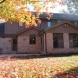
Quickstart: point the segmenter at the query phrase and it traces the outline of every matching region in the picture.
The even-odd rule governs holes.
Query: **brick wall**
[[[28,30],[23,32],[18,35],[18,53],[40,53],[41,51],[41,37],[37,35],[39,34],[37,33],[41,32],[35,28],[31,28]],[[29,42],[29,38],[30,34],[35,34],[36,36],[36,44],[30,44]]]
[[[67,48],[65,49],[69,48],[69,34],[67,33],[63,33],[63,38],[64,44],[64,48]]]
[[[41,39],[38,35],[36,38],[36,44],[29,44],[29,36],[18,36],[18,52],[23,53],[40,53],[41,51]]]
[[[46,36],[46,41],[47,51],[48,55],[49,53],[53,54],[62,53],[77,53],[78,52],[78,48],[69,48],[69,37],[68,33],[63,33],[64,44],[64,48],[53,48],[53,33],[47,33]]]
[[[11,53],[11,38],[0,38],[0,49],[2,49],[0,52],[5,53],[3,54],[7,53]]]
[[[52,52],[53,50],[53,34],[51,33],[46,33],[46,46],[47,52]]]

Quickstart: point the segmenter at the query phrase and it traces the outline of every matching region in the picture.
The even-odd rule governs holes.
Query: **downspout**
[[[44,54],[46,54],[46,34],[44,32]]]

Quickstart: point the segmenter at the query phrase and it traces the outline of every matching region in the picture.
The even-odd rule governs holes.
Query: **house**
[[[0,53],[4,54],[11,53],[11,54],[16,53],[35,53],[50,54],[67,53],[78,53],[78,16],[76,15],[62,14],[54,13],[50,20],[48,20],[46,19],[46,15],[44,14],[40,15],[40,20],[41,18],[42,22],[40,25],[39,23],[37,27],[32,26],[34,27],[26,28],[24,23],[19,23],[15,22],[11,24],[10,22],[0,23]]]

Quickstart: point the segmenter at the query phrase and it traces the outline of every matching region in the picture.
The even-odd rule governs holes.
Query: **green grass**
[[[29,57],[31,58],[12,58],[8,59],[7,57],[1,57],[0,60],[0,78],[6,78],[4,77],[9,78],[77,78],[78,74],[78,55],[74,55],[72,56],[56,57],[39,57],[41,58],[37,57],[39,58],[35,57],[37,58],[31,57],[33,58]]]

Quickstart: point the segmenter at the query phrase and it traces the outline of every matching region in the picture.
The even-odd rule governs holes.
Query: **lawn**
[[[78,55],[75,55],[71,56],[55,57],[49,56],[51,57],[37,57],[39,58],[32,57],[26,58],[28,57],[23,58],[19,58],[13,57],[15,58],[10,57],[12,58],[6,57],[0,57],[0,78],[78,78]]]

